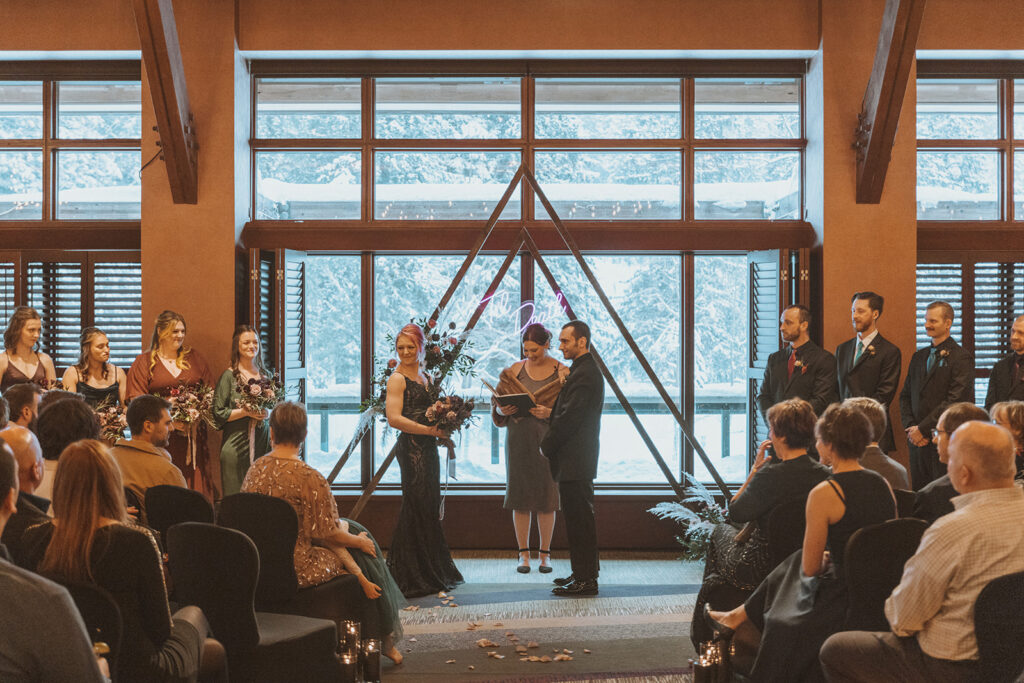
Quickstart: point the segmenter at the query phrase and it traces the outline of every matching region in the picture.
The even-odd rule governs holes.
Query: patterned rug
[[[514,560],[488,553],[461,553],[455,557],[467,583],[444,595],[415,599],[401,615],[406,635],[399,647],[406,659],[400,667],[385,664],[384,680],[437,681],[521,681],[525,682],[598,681],[605,683],[665,683],[683,681],[693,651],[688,639],[689,621],[700,580],[701,566],[680,561],[671,553],[602,554],[599,596],[566,599],[551,594],[551,578],[569,573],[566,560],[555,554],[555,573],[516,574]]]

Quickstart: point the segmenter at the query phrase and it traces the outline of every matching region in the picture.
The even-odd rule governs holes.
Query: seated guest
[[[44,392],[40,386],[34,383],[20,383],[12,386],[3,395],[8,405],[8,426],[13,425],[27,427],[35,431],[41,397]]]
[[[10,448],[18,464],[18,477],[19,489],[16,512],[9,520],[0,540],[16,559],[20,554],[21,538],[26,529],[49,520],[48,513],[50,506],[50,501],[34,494],[42,480],[45,472],[41,452],[37,438],[31,431],[23,427],[16,427],[0,434],[0,443],[6,443]]]
[[[0,634],[0,681],[78,681],[100,683],[106,681],[109,673],[105,660],[97,660],[81,617],[70,596],[64,588],[12,564],[3,545],[0,545]],[[19,477],[18,466],[9,448],[0,442],[0,531],[6,539],[6,525],[15,511]],[[59,647],[59,655],[54,650],[55,644]]]
[[[998,426],[972,420],[956,429],[949,442],[948,473],[958,494],[954,499],[956,510],[940,518],[925,532],[915,555],[906,563],[901,581],[884,605],[891,632],[846,632],[831,636],[819,654],[828,681],[876,683],[883,682],[976,681],[978,648],[973,626],[974,607],[979,593],[992,579],[1024,570],[1024,492],[1014,484],[1013,441],[1010,433]]]
[[[70,394],[71,398],[65,398],[48,405],[40,410],[37,431],[44,461],[45,474],[43,480],[36,493],[43,498],[52,498],[52,490],[60,456],[64,449],[73,442],[85,439],[100,439],[101,429],[96,413],[76,394]]]
[[[9,418],[9,406],[6,400],[0,395],[0,432],[8,426]]]
[[[140,501],[144,501],[147,488],[158,485],[168,485],[186,487],[186,482],[180,470],[172,463],[169,452],[165,450],[171,428],[170,403],[161,397],[147,394],[136,397],[125,412],[132,439],[119,439],[111,450],[111,454],[121,470],[123,485],[135,493]]]
[[[896,505],[891,488],[879,474],[862,468],[859,461],[872,433],[871,425],[861,412],[844,405],[831,405],[816,424],[817,449],[824,463],[832,467],[832,475],[809,492],[806,509],[806,528],[802,550],[796,552],[774,570],[743,605],[729,612],[708,612],[711,626],[724,638],[748,620],[761,631],[761,642],[749,677],[756,681],[801,681],[821,679],[817,653],[825,639],[842,627],[847,607],[847,599],[842,571],[846,542],[857,529],[895,518]]]
[[[85,398],[80,394],[60,389],[51,389],[44,392],[39,401],[38,409],[40,413],[46,408],[60,400],[65,399],[72,399],[85,402]]]
[[[298,534],[294,554],[295,569],[300,587],[319,585],[342,574],[351,573],[357,577],[367,598],[373,600],[384,641],[383,654],[398,664],[403,658],[394,645],[402,633],[398,612],[405,600],[387,568],[379,547],[366,529],[352,520],[340,520],[334,497],[326,480],[319,472],[302,461],[299,455],[307,433],[307,416],[303,404],[283,401],[275,407],[270,416],[271,451],[254,462],[248,471],[242,484],[242,491],[258,493],[284,499],[292,505],[298,517]]]
[[[1024,401],[1014,401],[1000,402],[992,406],[990,413],[993,422],[1008,430],[1013,435],[1015,454],[1015,467],[1017,474],[1016,479],[1024,479]]]
[[[120,473],[105,444],[95,440],[82,440],[69,445],[61,456],[53,489],[54,520],[28,530],[24,536],[24,566],[61,581],[95,584],[107,590],[119,606],[123,623],[119,671],[121,680],[134,681],[194,680],[199,672],[201,654],[209,627],[201,610],[194,606],[184,607],[171,617],[163,575],[162,559],[154,538],[147,530],[127,524],[124,496]],[[209,643],[209,649],[212,654],[220,644]]]
[[[843,402],[862,412],[868,419],[872,427],[872,439],[861,458],[861,467],[877,472],[883,476],[893,489],[901,489],[908,490],[910,486],[906,468],[881,450],[879,446],[879,441],[885,433],[887,424],[885,411],[881,403],[869,397],[854,397]]]
[[[951,501],[957,494],[947,474],[931,482],[917,492],[915,503],[911,516],[924,520],[930,524],[940,517],[953,511],[954,507]],[[940,417],[933,435],[940,460],[943,464],[948,463],[949,455],[948,447],[950,435],[963,424],[969,421],[988,422],[988,414],[973,403],[959,402],[948,407]]]
[[[729,504],[728,519],[730,523],[716,525],[711,536],[701,589],[697,598],[691,626],[691,639],[697,648],[701,642],[710,640],[712,635],[703,618],[704,603],[715,602],[715,591],[723,586],[730,586],[741,591],[753,591],[773,568],[770,563],[767,535],[767,522],[772,511],[781,503],[793,500],[805,500],[809,491],[829,476],[829,469],[809,457],[808,449],[814,438],[815,416],[809,402],[799,399],[790,399],[773,405],[767,412],[770,439],[761,444],[749,475]],[[740,533],[732,523],[748,523],[750,528]],[[770,447],[781,462],[772,462],[767,452]],[[741,598],[735,597],[731,605],[714,605],[719,608],[735,606]]]

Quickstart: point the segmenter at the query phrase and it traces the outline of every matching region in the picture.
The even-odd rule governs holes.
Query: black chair
[[[113,682],[118,680],[117,668],[121,645],[123,623],[119,608],[113,597],[104,589],[96,585],[61,581],[61,585],[68,590],[86,626],[90,638],[93,643],[105,643],[110,651],[105,655]]]
[[[203,523],[183,522],[168,529],[169,568],[183,603],[196,605],[202,609],[216,637],[227,651],[229,674],[233,681],[337,681],[342,673],[335,654],[337,639],[335,624],[331,621],[300,616],[254,612],[254,599],[260,567],[257,549],[247,535],[235,530]]]
[[[911,516],[916,503],[917,494],[913,491],[900,489],[894,489],[893,492],[895,497],[897,509],[897,514],[899,518],[906,518]]]
[[[844,630],[886,631],[890,626],[884,614],[884,603],[901,579],[906,561],[915,554],[922,535],[927,528],[927,522],[914,518],[891,520],[859,529],[851,536],[846,545],[843,571],[849,598]]]
[[[774,508],[768,517],[767,531],[769,554],[772,566],[776,567],[791,554],[802,547],[806,523],[805,515],[806,499],[802,498],[788,501],[781,503]]]
[[[363,632],[368,637],[383,638],[378,619],[355,576],[346,574],[320,585],[299,589],[294,566],[294,551],[298,530],[297,514],[291,504],[282,499],[256,493],[239,493],[224,497],[219,506],[216,524],[240,531],[250,538],[258,550],[261,568],[255,600],[257,610],[331,619],[335,621],[350,620],[363,622]]]
[[[143,501],[134,490],[126,486],[125,485],[124,490],[125,501],[127,508],[135,507],[138,511],[138,519],[139,523],[148,526],[148,521],[146,517]]]
[[[158,533],[160,539],[165,540],[168,529],[175,524],[188,521],[213,524],[215,511],[209,501],[199,492],[177,486],[165,485],[157,485],[146,490],[144,504],[149,527]]]
[[[980,660],[980,680],[995,683],[1018,681],[1024,674],[1024,585],[1024,571],[997,578],[988,583],[979,594],[975,604],[974,617],[975,633],[978,644]]]

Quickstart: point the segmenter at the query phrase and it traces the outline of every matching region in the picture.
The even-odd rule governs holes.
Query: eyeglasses
[[[939,434],[949,434],[949,432],[945,430],[941,430],[936,428],[932,430],[932,433],[933,439],[938,439]]]

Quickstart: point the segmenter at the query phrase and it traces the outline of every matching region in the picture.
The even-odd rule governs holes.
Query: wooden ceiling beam
[[[163,158],[167,170],[173,202],[179,204],[197,204],[197,151],[194,123],[190,109],[181,52],[171,0],[131,0],[137,24],[144,67],[147,74],[155,112]]]
[[[879,203],[882,192],[900,115],[912,67],[926,0],[887,0],[872,71],[862,104],[854,145],[857,159],[857,177],[856,202],[870,204]]]

